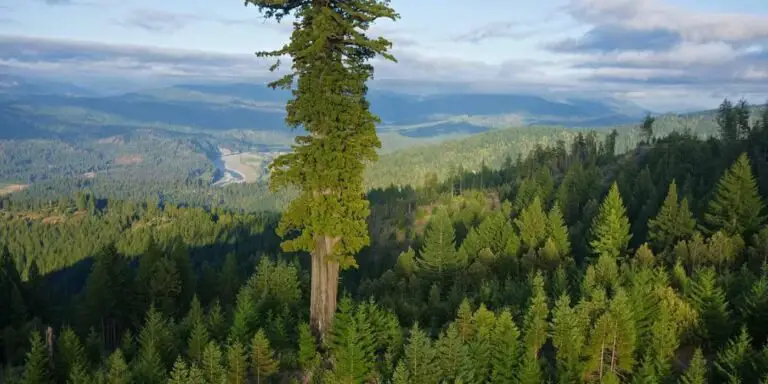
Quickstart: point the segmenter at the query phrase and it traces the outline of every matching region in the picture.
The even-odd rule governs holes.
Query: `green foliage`
[[[221,349],[215,341],[210,341],[203,351],[203,354],[201,366],[204,378],[209,383],[217,383],[225,380],[226,372],[222,364],[222,354]]]
[[[708,376],[708,371],[706,359],[705,359],[701,349],[697,348],[694,353],[690,363],[684,374],[679,381],[680,384],[705,384],[709,382],[707,378]]]
[[[456,251],[455,238],[455,231],[451,220],[446,210],[440,210],[431,218],[425,234],[424,244],[417,257],[416,262],[418,272],[424,276],[431,279],[439,279],[449,277],[465,266],[467,261],[465,256]]]
[[[435,348],[433,347],[432,342],[425,333],[415,323],[410,332],[408,343],[405,349],[404,356],[396,370],[396,383],[415,383],[438,384],[442,378],[440,374]]]
[[[334,358],[333,377],[336,383],[358,383],[369,379],[373,376],[375,346],[369,320],[363,311],[357,310],[349,298],[344,297],[339,304],[339,310],[335,317],[333,326],[330,332],[331,338],[329,344],[331,352]]]
[[[507,310],[501,312],[497,319],[492,334],[491,367],[491,380],[495,383],[514,383],[516,370],[521,352],[520,337],[520,332],[509,311]]]
[[[251,375],[256,378],[256,383],[260,383],[267,382],[268,379],[278,371],[278,363],[274,357],[274,353],[266,336],[263,330],[259,329],[255,334],[251,342]]]
[[[107,369],[105,383],[110,384],[126,384],[131,382],[131,373],[129,368],[120,349],[116,349],[109,357],[107,361]]]
[[[238,342],[235,342],[227,347],[227,372],[226,376],[228,384],[243,384],[247,382],[248,366],[246,351],[242,344]],[[259,374],[257,377],[261,377]]]
[[[39,332],[33,331],[30,336],[30,341],[31,347],[28,353],[27,352],[23,375],[21,379],[21,384],[44,384],[50,382],[50,374],[48,366],[48,357],[45,344]]]
[[[688,207],[688,201],[684,198],[679,202],[676,182],[673,180],[669,187],[667,195],[661,208],[657,216],[648,221],[649,239],[656,250],[664,251],[669,249],[680,240],[686,240],[692,236],[694,232],[696,224],[695,220]]]
[[[729,169],[725,173],[718,183],[714,198],[709,203],[708,210],[705,215],[705,219],[711,232],[721,229],[732,235],[750,235],[756,232],[765,219],[762,213],[764,205],[758,191],[756,182],[751,170],[751,165],[746,153],[742,153]]]
[[[619,258],[625,251],[631,238],[630,228],[630,224],[616,183],[613,183],[608,194],[604,200],[597,215],[593,221],[591,232],[592,238],[590,244],[594,253],[599,256],[608,256],[614,258]]]
[[[548,222],[547,217],[543,210],[541,201],[538,197],[534,197],[532,203],[522,210],[515,222],[520,232],[522,243],[526,248],[534,250],[538,248],[546,239],[548,232]]]

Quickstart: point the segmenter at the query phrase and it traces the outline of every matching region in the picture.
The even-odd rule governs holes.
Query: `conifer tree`
[[[356,311],[350,298],[346,297],[341,300],[338,311],[330,333],[330,349],[335,361],[332,374],[335,382],[344,384],[361,382],[370,378],[373,373],[375,358],[374,353],[375,347],[368,318],[362,315],[361,311]]]
[[[50,383],[50,375],[48,363],[48,356],[45,344],[42,337],[38,331],[32,331],[30,338],[31,349],[27,352],[23,375],[21,381],[22,384],[45,384]]]
[[[210,340],[209,334],[204,322],[199,319],[192,327],[191,333],[187,342],[187,355],[191,361],[199,363],[201,361],[204,350]]]
[[[475,332],[473,336],[467,345],[469,358],[465,360],[462,366],[462,378],[468,382],[485,382],[490,375],[492,364],[493,342],[493,334],[496,319],[494,313],[488,310],[482,303],[473,315],[472,321]]]
[[[257,384],[268,382],[268,379],[278,371],[278,362],[275,360],[273,351],[267,338],[263,330],[259,329],[255,334],[251,342],[251,371],[252,375],[255,379]]]
[[[548,331],[547,317],[549,312],[547,302],[547,298],[542,273],[537,273],[532,280],[532,293],[531,302],[526,313],[524,322],[523,351],[518,379],[521,384],[532,384],[542,381],[542,374],[541,364],[539,360],[539,354],[547,339]]]
[[[491,382],[502,384],[515,382],[515,375],[519,362],[519,357],[521,352],[520,339],[520,331],[515,323],[509,310],[503,310],[497,318],[492,337],[491,367],[492,365]]]
[[[298,136],[292,152],[277,157],[271,165],[270,185],[273,190],[290,186],[298,187],[300,195],[292,201],[282,216],[278,234],[286,237],[282,247],[286,251],[308,250],[312,256],[311,325],[321,336],[326,333],[336,310],[339,269],[355,266],[354,254],[370,242],[365,221],[370,212],[362,185],[365,164],[377,158],[376,149],[381,145],[376,133],[378,118],[369,111],[366,81],[373,77],[373,66],[366,62],[378,56],[395,60],[388,52],[392,44],[382,37],[371,39],[365,33],[376,19],[399,19],[387,0],[339,2],[332,1],[321,3],[308,0],[246,0],[246,4],[253,4],[268,18],[281,19],[289,14],[297,19],[290,42],[277,51],[257,53],[261,57],[279,58],[288,54],[292,59],[292,72],[269,85],[274,88],[293,89],[293,97],[286,106],[288,126],[306,129],[307,135]],[[279,61],[271,69],[278,69]]]
[[[716,117],[716,121],[720,129],[720,136],[722,140],[728,143],[735,142],[738,138],[738,123],[732,102],[726,98],[721,104]]]
[[[56,343],[56,375],[59,382],[63,382],[67,380],[71,372],[76,366],[85,364],[86,360],[85,352],[79,338],[71,328],[65,327],[60,333]]]
[[[236,341],[227,347],[227,382],[230,384],[245,384],[246,382],[248,371],[248,366],[246,352],[244,346],[239,342]]]
[[[518,218],[514,220],[519,230],[522,243],[528,250],[536,250],[546,239],[548,232],[548,223],[547,216],[543,210],[541,201],[537,195],[533,200],[530,205],[523,209]]]
[[[693,235],[696,223],[694,218],[688,207],[687,199],[683,199],[679,204],[676,183],[673,179],[669,187],[667,195],[661,208],[657,216],[648,222],[649,239],[656,250],[665,251],[669,249],[681,240],[685,240]]]
[[[298,328],[299,337],[298,360],[299,366],[302,370],[304,375],[307,380],[310,380],[315,370],[319,367],[320,361],[320,357],[318,353],[315,340],[311,333],[308,323],[301,323]]]
[[[415,383],[436,384],[440,383],[441,375],[436,359],[436,352],[429,337],[418,327],[418,322],[411,329],[408,343],[405,349],[404,356],[400,361],[396,370],[399,382],[405,383]],[[406,379],[406,381],[400,381]]]
[[[462,267],[466,265],[466,259],[462,257],[461,253],[456,251],[455,240],[455,233],[453,225],[446,209],[441,209],[431,218],[425,234],[424,244],[416,259],[416,263],[419,273],[431,279],[438,279],[449,277]]]
[[[548,233],[557,249],[558,256],[562,257],[570,254],[571,250],[570,236],[569,231],[558,203],[556,201],[548,214]]]
[[[107,361],[107,370],[105,384],[127,384],[131,382],[131,374],[128,366],[120,349],[116,349],[109,357]]]
[[[709,382],[707,378],[708,372],[707,363],[700,348],[696,348],[691,361],[687,369],[678,384],[706,384]]]
[[[134,369],[137,379],[144,383],[151,384],[164,382],[165,378],[166,370],[163,359],[169,355],[169,346],[170,336],[168,332],[166,321],[153,305],[147,313],[145,324],[139,335],[139,350]]]
[[[725,344],[731,332],[730,322],[731,312],[724,291],[716,284],[716,274],[713,269],[709,269],[700,270],[696,275],[691,288],[691,298],[700,317],[701,328],[699,334],[710,346],[712,349],[716,349]]]
[[[188,367],[185,361],[179,356],[175,362],[172,368],[169,379],[167,383],[170,384],[187,384],[189,381],[189,374]]]
[[[582,372],[581,362],[580,362],[582,351],[584,347],[588,322],[583,313],[578,313],[570,304],[570,297],[566,294],[562,294],[555,304],[552,315],[552,339],[553,345],[556,349],[556,364],[558,383],[563,384],[577,382]]]
[[[201,366],[206,382],[211,383],[221,383],[225,378],[225,371],[222,365],[222,353],[218,344],[213,340],[208,343],[208,345],[204,348]]]
[[[758,191],[756,181],[752,173],[750,161],[746,153],[742,153],[729,169],[725,173],[718,183],[714,198],[710,201],[705,217],[706,222],[710,231],[714,232],[720,229],[731,235],[741,235],[750,236],[757,231],[766,218],[762,214],[764,206]]]
[[[450,382],[454,381],[460,377],[464,362],[470,359],[469,352],[466,344],[462,341],[457,323],[452,323],[441,335],[437,342],[435,347],[437,351],[437,365],[439,366],[442,378]]]
[[[737,337],[729,341],[725,348],[718,353],[714,366],[716,373],[719,378],[718,382],[733,383],[739,383],[756,382],[760,377],[754,377],[753,367],[753,351],[751,345],[751,339],[746,329],[742,327],[741,331]]]
[[[631,238],[629,221],[626,215],[626,211],[616,183],[614,182],[611,187],[608,194],[602,204],[597,215],[593,221],[591,232],[593,237],[590,243],[593,252],[599,256],[608,256],[615,259],[622,255],[625,251]]]

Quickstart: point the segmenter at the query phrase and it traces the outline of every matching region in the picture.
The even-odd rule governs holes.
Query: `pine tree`
[[[755,374],[752,372],[753,364],[753,351],[751,345],[751,339],[746,329],[742,327],[741,331],[735,339],[730,340],[724,349],[717,354],[717,358],[714,364],[715,369],[719,378],[718,382],[739,383],[757,382],[760,377],[751,377]]]
[[[593,252],[599,256],[603,255],[611,257],[615,259],[622,255],[625,251],[631,238],[629,221],[626,215],[626,211],[616,183],[614,182],[611,187],[592,224],[592,240],[590,243]]]
[[[365,33],[376,19],[396,19],[400,16],[390,7],[388,1],[353,0],[342,5],[301,0],[296,1],[246,0],[246,4],[253,4],[268,18],[280,19],[291,14],[296,20],[290,43],[277,51],[257,53],[261,57],[279,58],[288,54],[292,59],[292,72],[269,85],[290,90],[296,83],[293,96],[286,106],[288,126],[304,128],[310,134],[297,137],[292,152],[277,157],[270,166],[270,187],[274,190],[291,186],[299,187],[300,195],[291,202],[281,217],[278,235],[298,234],[285,239],[283,246],[284,251],[311,251],[313,275],[321,278],[311,280],[311,325],[321,336],[326,334],[336,309],[339,269],[355,266],[354,254],[369,243],[366,219],[369,214],[369,205],[363,191],[363,173],[366,163],[376,160],[380,142],[376,134],[377,117],[370,113],[365,82],[373,77],[373,66],[366,62],[378,56],[395,60],[388,52],[392,44],[382,37],[371,39]],[[278,61],[273,70],[280,66]]]
[[[723,345],[727,341],[731,331],[730,320],[731,314],[725,294],[721,288],[716,284],[716,272],[712,269],[705,269],[698,272],[691,288],[691,298],[700,317],[701,328],[699,334],[710,346],[712,349],[716,349]]]
[[[720,106],[716,117],[716,121],[720,129],[720,135],[722,140],[731,143],[738,140],[738,124],[737,119],[732,102],[726,98]]]
[[[764,205],[759,194],[755,178],[752,173],[750,161],[746,153],[742,153],[734,163],[729,170],[727,170],[718,183],[714,198],[709,203],[708,210],[705,214],[705,219],[709,229],[714,232],[720,229],[731,235],[739,235],[750,236],[757,231],[766,218],[762,214]]]
[[[552,339],[553,345],[556,349],[556,365],[558,382],[563,384],[577,382],[582,372],[581,361],[580,361],[585,342],[588,319],[584,319],[583,314],[577,312],[570,304],[570,298],[567,294],[563,294],[557,301],[553,310],[551,326],[553,330],[552,335]]]
[[[641,125],[641,136],[645,143],[650,143],[651,139],[653,136],[653,126],[655,122],[655,118],[650,115],[652,114],[647,113]]]
[[[558,256],[562,257],[570,254],[571,250],[570,236],[569,231],[558,203],[555,203],[548,214],[548,235],[553,241],[557,249]]]
[[[320,357],[318,353],[315,340],[311,333],[308,323],[301,323],[298,328],[299,339],[298,358],[299,368],[300,366],[306,378],[311,378],[314,371],[320,366]]]
[[[214,341],[210,341],[204,350],[202,360],[201,366],[206,382],[211,383],[221,383],[225,378],[225,371],[222,365],[222,353],[218,344]]]
[[[110,384],[127,384],[131,382],[131,373],[121,350],[117,349],[109,356],[107,363],[107,373],[105,383]]]
[[[257,384],[266,383],[270,376],[276,373],[278,369],[278,364],[273,355],[274,355],[269,342],[263,330],[259,329],[252,338],[251,345],[251,371],[252,375],[255,379]]]
[[[459,332],[459,328],[456,323],[452,323],[444,333],[440,337],[437,342],[435,347],[437,351],[437,365],[439,366],[442,378],[447,381],[451,382],[459,377],[463,363],[470,358],[466,344],[462,340]]]
[[[50,383],[50,375],[48,365],[48,356],[45,344],[42,337],[38,331],[32,331],[30,338],[31,349],[26,353],[26,359],[21,384],[45,384]]]
[[[528,250],[536,250],[545,241],[549,231],[547,216],[543,210],[541,201],[537,195],[529,206],[523,209],[519,216],[515,221],[520,233],[522,243]]]
[[[330,350],[335,360],[332,374],[335,382],[342,384],[362,382],[370,378],[374,369],[375,347],[368,318],[354,308],[351,299],[344,297],[339,304],[339,311],[336,315],[333,326],[330,332]]]
[[[167,383],[170,384],[187,384],[189,381],[189,373],[187,365],[181,357],[178,357],[173,366],[171,372],[170,377]]]
[[[400,373],[399,376],[406,375],[410,383],[438,384],[441,378],[441,374],[436,359],[436,352],[429,337],[419,328],[417,322],[411,329],[408,344],[405,349],[404,356],[400,361],[398,368],[406,371]]]
[[[246,383],[248,368],[247,358],[245,349],[242,344],[238,342],[235,342],[229,346],[227,352],[227,382],[230,384],[242,384]]]
[[[521,352],[520,339],[520,332],[513,319],[509,310],[504,310],[497,318],[492,338],[493,343],[491,357],[491,364],[492,368],[491,381],[498,384],[514,383],[515,377],[515,372],[519,363],[519,356]]]
[[[482,303],[473,315],[472,321],[475,332],[467,345],[468,349],[469,359],[464,360],[462,367],[463,374],[462,377],[466,382],[485,382],[490,375],[492,364],[493,342],[493,333],[495,326],[496,319],[494,313],[488,310]]]
[[[210,340],[210,338],[204,322],[199,320],[192,325],[192,330],[187,343],[187,355],[191,361],[199,363],[201,361],[204,350]]]
[[[164,382],[166,371],[164,359],[170,355],[170,346],[171,336],[169,332],[168,325],[166,321],[153,305],[147,313],[145,323],[139,335],[139,350],[136,362],[135,372],[138,380],[148,384]]]
[[[688,207],[687,199],[684,198],[679,204],[676,183],[673,179],[669,187],[667,196],[657,216],[648,222],[649,236],[651,243],[657,250],[664,251],[668,250],[679,241],[688,239],[694,232],[696,223],[694,218]]]
[[[439,279],[451,276],[458,270],[466,265],[466,259],[462,257],[461,253],[456,251],[455,240],[455,232],[450,218],[446,210],[440,209],[431,219],[425,234],[424,245],[418,255],[416,262],[419,273],[431,279]]]
[[[679,381],[680,384],[706,384],[709,382],[707,378],[708,374],[707,363],[700,348],[697,348],[694,352],[693,357],[686,371]]]
[[[71,328],[67,327],[61,331],[56,344],[56,374],[59,382],[64,382],[69,377],[71,372],[76,366],[85,364],[86,360],[85,351],[79,338]]]

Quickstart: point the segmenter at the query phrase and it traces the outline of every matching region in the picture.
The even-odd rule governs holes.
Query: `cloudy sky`
[[[603,95],[626,99],[655,110],[711,107],[724,97],[744,97],[756,103],[768,100],[768,0],[487,0],[480,2],[449,0],[392,0],[392,6],[402,15],[400,21],[379,23],[371,32],[391,38],[399,64],[377,63],[377,81],[389,86],[414,89],[568,93],[588,96]],[[110,78],[151,81],[162,79],[178,82],[206,79],[233,81],[265,79],[268,63],[256,59],[252,52],[277,48],[287,39],[291,25],[262,20],[254,7],[245,7],[241,0],[201,0],[0,0],[0,72],[52,75],[67,79]]]

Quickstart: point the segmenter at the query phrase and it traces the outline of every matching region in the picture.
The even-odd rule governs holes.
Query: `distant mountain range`
[[[101,95],[83,87],[63,82],[0,75],[0,138],[27,138],[54,135],[110,136],[122,130],[130,130],[138,127],[184,131],[216,131],[237,130],[283,132],[292,135],[284,126],[284,104],[289,98],[289,92],[269,89],[263,84],[188,84],[115,95]],[[568,127],[597,127],[637,122],[645,112],[637,106],[615,100],[597,100],[581,98],[554,99],[536,95],[514,94],[446,94],[421,96],[373,89],[369,96],[373,110],[381,119],[380,132],[413,138],[431,138],[464,136],[510,126],[539,125],[556,125]]]

